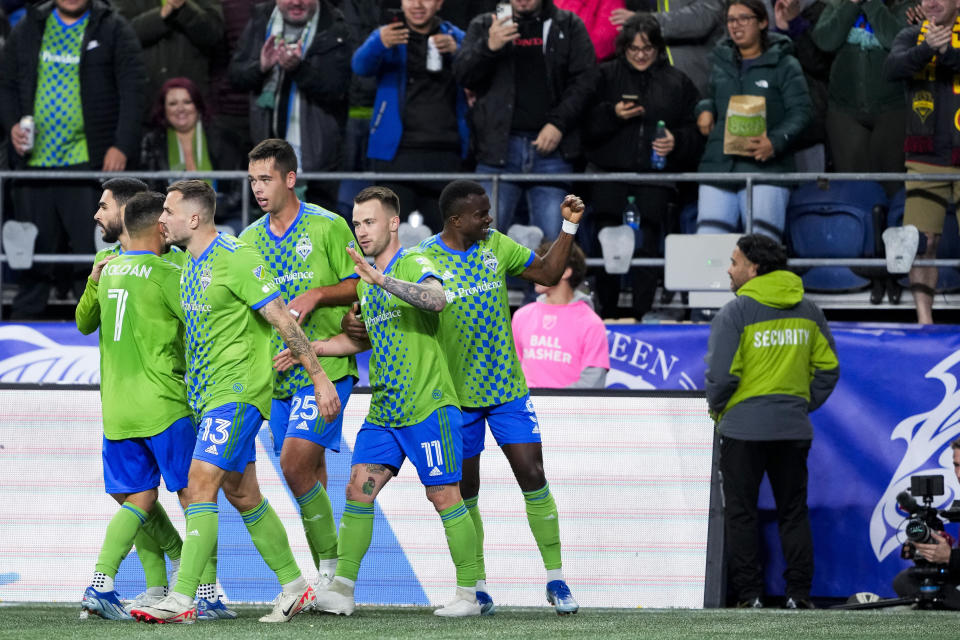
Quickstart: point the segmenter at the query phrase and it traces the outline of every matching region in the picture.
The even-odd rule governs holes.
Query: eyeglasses
[[[636,55],[640,54],[647,55],[651,54],[656,51],[656,47],[650,45],[639,47],[632,45],[626,46],[626,52]]]
[[[755,15],[742,15],[740,16],[731,16],[727,18],[726,23],[729,26],[736,25],[740,26],[744,26],[748,24],[753,21],[758,20],[758,17]]]

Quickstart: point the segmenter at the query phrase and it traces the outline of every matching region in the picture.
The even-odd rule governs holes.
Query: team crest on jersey
[[[296,253],[300,256],[302,260],[305,260],[312,252],[313,247],[309,237],[304,235],[299,238],[296,247]]]
[[[212,282],[212,273],[210,269],[206,268],[201,272],[200,277],[200,281],[201,287],[204,292]]]
[[[547,315],[543,317],[542,325],[545,330],[552,330],[556,326],[557,320],[557,316],[553,315]]]
[[[254,275],[258,280],[262,278],[263,270],[263,266],[261,265],[252,270]]]
[[[496,257],[493,253],[488,250],[484,250],[481,255],[482,263],[491,271],[496,272],[498,265],[498,261]]]

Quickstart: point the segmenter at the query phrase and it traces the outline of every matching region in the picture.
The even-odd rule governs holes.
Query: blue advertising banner
[[[831,323],[841,365],[841,381],[825,406],[812,415],[815,436],[809,459],[809,504],[814,537],[816,567],[813,596],[842,597],[864,590],[892,596],[891,579],[910,563],[899,557],[906,517],[895,508],[895,495],[909,487],[912,474],[941,474],[947,491],[933,505],[943,509],[960,496],[960,486],[954,478],[950,442],[960,437],[960,327]],[[607,329],[611,363],[608,387],[653,390],[702,390],[709,328],[705,325],[609,325]],[[0,382],[97,383],[100,377],[96,335],[82,337],[71,323],[37,324],[0,324]],[[761,495],[768,594],[783,594],[783,562],[776,531],[774,502],[767,486]],[[366,358],[361,358],[361,384],[366,384]],[[948,525],[948,531],[956,533],[955,525]]]

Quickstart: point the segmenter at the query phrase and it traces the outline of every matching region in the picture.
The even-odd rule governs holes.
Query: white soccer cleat
[[[145,591],[141,593],[129,603],[125,605],[125,609],[128,613],[134,609],[139,607],[155,605],[164,599],[168,595],[167,593],[159,594],[151,594]]]
[[[460,617],[481,616],[481,605],[477,600],[475,594],[458,586],[454,600],[443,607],[435,610],[434,615],[442,617]]]
[[[197,613],[195,605],[192,601],[187,605],[182,604],[175,594],[171,594],[156,604],[133,608],[129,613],[133,618],[140,622],[164,624],[169,623],[176,623],[191,624],[195,622]]]
[[[353,587],[337,580],[333,580],[325,589],[316,593],[316,600],[313,607],[315,611],[348,616],[354,612],[355,606],[354,591]]]
[[[314,592],[311,586],[307,585],[304,591],[297,593],[289,593],[281,592],[274,601],[274,607],[272,612],[260,618],[260,622],[276,623],[289,621],[297,614],[312,607],[315,597]]]

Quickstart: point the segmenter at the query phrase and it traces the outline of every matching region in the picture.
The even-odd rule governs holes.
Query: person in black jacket
[[[628,20],[616,39],[617,57],[601,65],[593,107],[585,119],[584,136],[588,173],[615,172],[651,172],[651,153],[655,150],[666,158],[666,172],[695,171],[703,144],[693,115],[700,95],[692,82],[683,72],[671,66],[666,56],[665,44],[659,24],[650,14],[636,14]],[[673,213],[677,187],[672,183],[594,183],[590,201],[594,209],[594,230],[621,224],[620,217],[630,196],[634,198],[640,212],[640,230],[635,256],[659,256],[662,236],[677,230]],[[651,308],[659,269],[633,269],[633,314],[638,320]],[[619,294],[619,277],[598,277],[597,288],[602,318],[616,317]],[[666,126],[666,137],[654,140],[657,123],[662,120]]]
[[[250,91],[250,117],[251,137],[255,144],[267,138],[285,139],[294,149],[303,172],[338,171],[342,158],[342,131],[346,125],[351,74],[350,63],[354,39],[342,13],[327,0],[278,0],[255,6],[229,67],[229,79],[235,88]],[[331,210],[336,208],[338,184],[314,181],[308,187],[307,199]]]
[[[482,14],[472,20],[453,68],[458,83],[477,95],[472,115],[478,173],[568,173],[572,171],[572,162],[580,153],[579,126],[594,82],[595,58],[593,45],[582,21],[573,13],[555,8],[551,0],[511,0],[513,17],[496,20],[494,14]],[[512,223],[520,196],[526,194],[530,223],[543,229],[546,239],[554,239],[561,228],[556,214],[567,192],[556,184],[500,182],[496,227],[505,231]]]
[[[145,72],[139,43],[130,25],[101,0],[57,0],[28,7],[26,16],[13,29],[0,57],[0,122],[11,137],[16,168],[121,171],[138,156]],[[91,255],[94,251],[94,226],[87,212],[96,208],[101,189],[94,181],[58,182],[54,189],[48,180],[18,181],[13,188],[16,220],[34,223],[39,231],[34,248],[36,253],[71,252]],[[55,272],[48,266],[37,266],[20,274],[20,288],[14,301],[13,318],[35,317],[45,311]],[[85,287],[87,268],[82,265],[65,268],[59,275],[58,291],[65,295],[70,288],[78,298]],[[36,138],[31,149],[27,135],[19,125],[22,116],[34,116]]]

